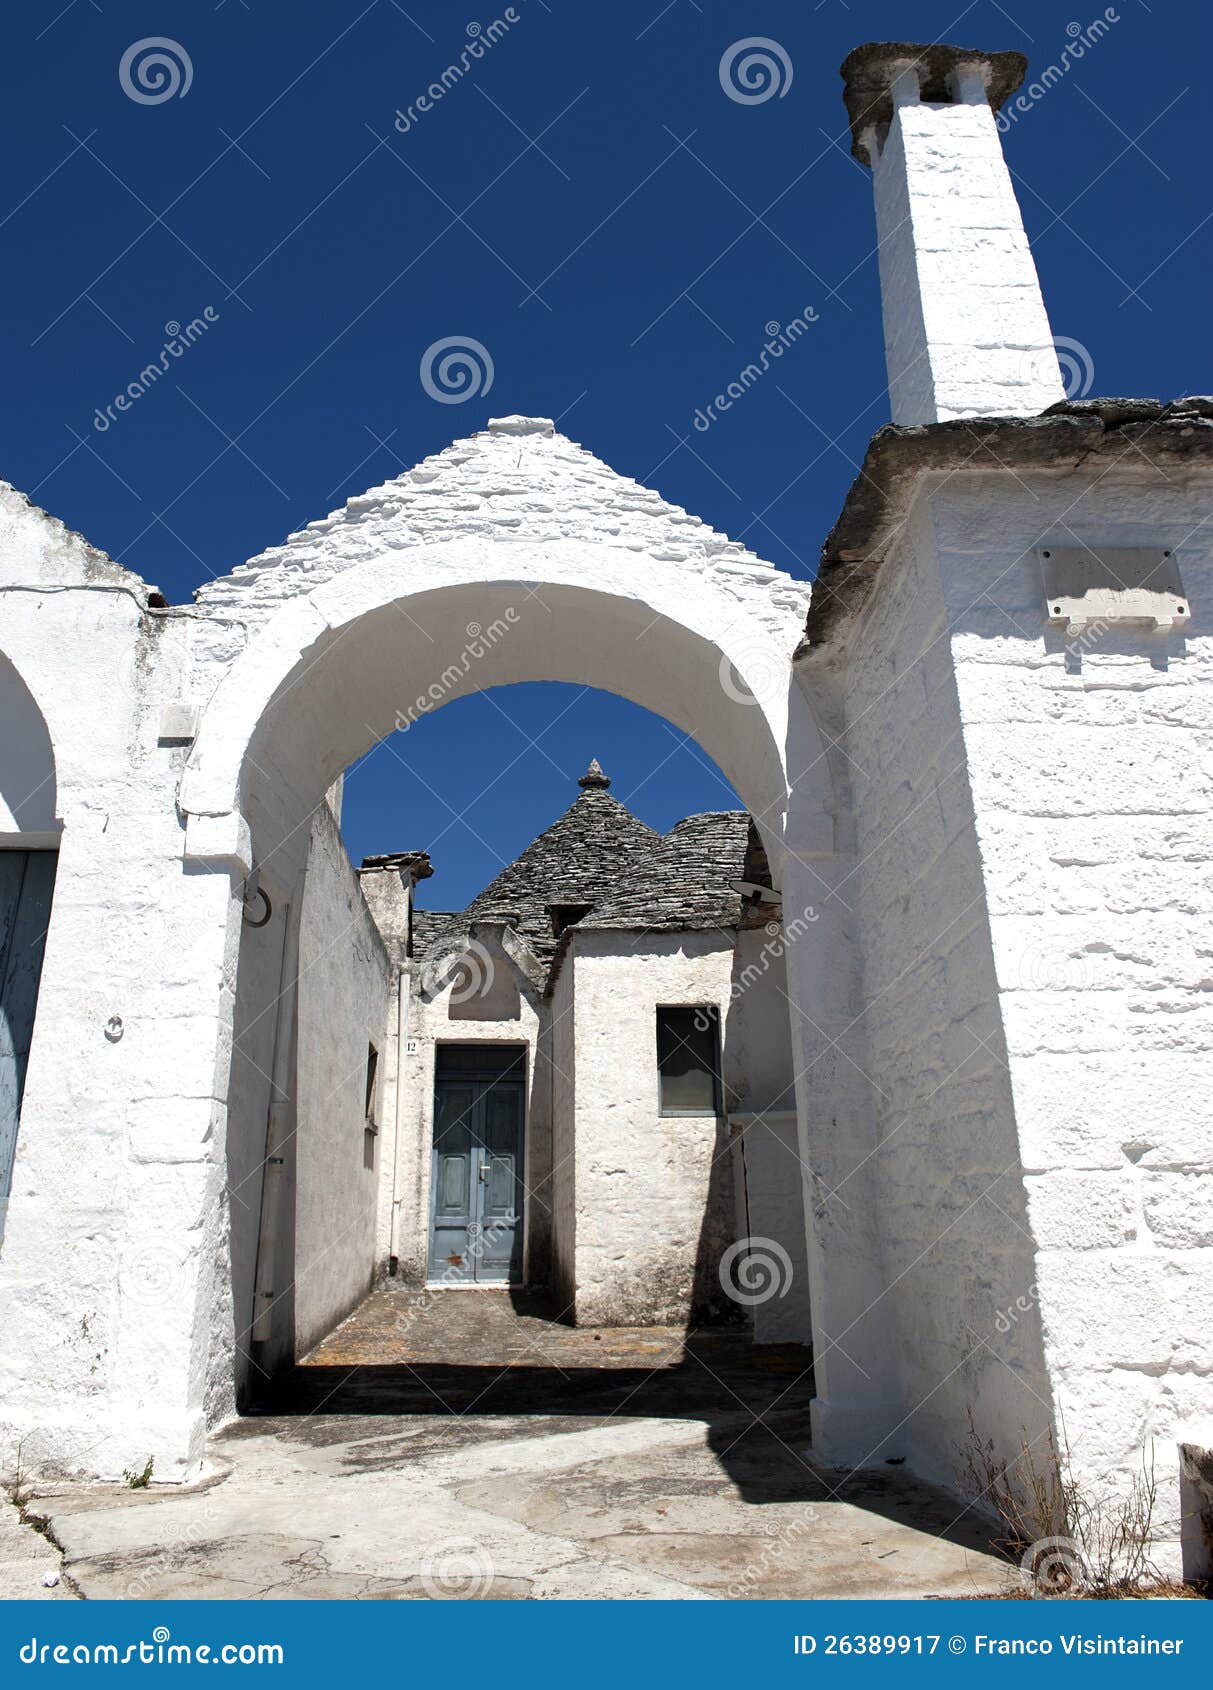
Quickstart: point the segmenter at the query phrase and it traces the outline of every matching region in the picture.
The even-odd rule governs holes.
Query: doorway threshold
[[[521,1290],[525,1288],[523,1282],[502,1280],[500,1281],[458,1282],[444,1281],[427,1281],[425,1287],[426,1292],[436,1291],[453,1292],[478,1291],[487,1292],[499,1292],[505,1290]]]

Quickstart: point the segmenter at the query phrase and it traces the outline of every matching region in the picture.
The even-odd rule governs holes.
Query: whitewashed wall
[[[769,925],[739,930],[733,959],[729,1002],[724,1021],[723,1066],[729,1124],[735,1140],[734,1169],[739,1184],[737,1235],[752,1240],[752,1261],[745,1267],[739,1261],[729,1273],[730,1282],[746,1296],[757,1342],[811,1343],[811,1306],[805,1216],[810,1187],[810,1165],[801,1154],[797,1125],[794,1063],[789,1014],[797,1014],[787,995],[786,938],[780,920]]]
[[[981,860],[969,787],[946,607],[924,512],[904,538],[839,658],[846,678],[845,746],[850,760],[858,858],[845,893],[858,915],[867,1050],[865,1060],[878,1100],[873,1163],[882,1285],[875,1308],[897,1361],[901,1403],[888,1449],[944,1483],[956,1482],[968,1412],[1005,1449],[1017,1451],[1021,1428],[1035,1438],[1051,1424],[1049,1387],[1034,1308],[1002,1336],[994,1331],[997,1313],[1028,1294],[1036,1276],[1011,1090],[1001,1027]]]
[[[226,1220],[214,1147],[221,1143],[227,1049],[223,1034],[235,972],[228,877],[182,873],[183,830],[171,798],[186,748],[159,742],[160,704],[187,690],[189,614],[148,610],[146,586],[8,488],[0,486],[0,647],[34,698],[53,741],[62,842],[0,1266],[0,1445],[6,1466],[22,1438],[27,1465],[114,1477],[153,1456],[156,1478],[176,1478],[194,1469],[203,1454],[209,1326],[231,1321],[225,1290]],[[224,1398],[211,1401],[218,1415],[232,1402],[230,1368]]]
[[[567,1319],[575,1312],[577,1288],[576,1252],[577,1234],[576,1193],[576,1109],[577,1105],[576,1028],[574,1013],[575,953],[569,952],[566,957],[552,988],[549,1042],[552,1078],[552,1283],[560,1311]]]
[[[715,1005],[725,1026],[733,964],[733,939],[716,932],[650,933],[642,938],[589,930],[576,933],[563,968],[572,970],[573,1059],[576,1093],[573,1145],[575,1220],[576,1321],[580,1325],[665,1324],[687,1320],[696,1294],[724,1303],[715,1268],[736,1227],[733,1154],[726,1125],[712,1117],[661,1117],[659,1110],[656,1028],[656,1005]]]
[[[1213,1089],[1213,572],[1208,520],[1211,483],[1207,472],[1137,466],[1130,455],[1112,470],[1088,475],[955,478],[930,499],[992,937],[992,949],[1026,1184],[1046,1363],[1076,1459],[1085,1474],[1129,1476],[1152,1441],[1161,1478],[1163,1535],[1178,1538],[1175,1444],[1186,1426],[1206,1448],[1213,1440],[1213,1148],[1208,1101]],[[1065,538],[1093,545],[1173,547],[1193,611],[1184,633],[1109,629],[1078,638],[1043,630],[1036,546]]]
[[[389,960],[328,806],[323,805],[313,820],[300,935],[298,1000],[297,1133],[294,1163],[295,1185],[294,1314],[297,1354],[306,1352],[370,1292],[375,1272],[375,1226],[381,1138],[367,1130],[366,1095],[368,1044],[373,1042],[383,1061],[388,1033]],[[372,1100],[372,1118],[381,1123],[379,1091]]]

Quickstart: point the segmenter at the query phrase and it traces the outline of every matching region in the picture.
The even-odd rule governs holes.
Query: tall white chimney
[[[1003,155],[994,113],[1022,82],[1027,62],[1018,52],[987,53],[948,46],[879,42],[854,49],[842,67],[855,156],[873,169],[887,369],[894,423],[919,424],[964,417],[1034,415],[1066,396],[1034,262]]]

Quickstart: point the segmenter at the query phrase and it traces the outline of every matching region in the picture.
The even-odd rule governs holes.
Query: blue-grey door
[[[519,1283],[522,1277],[524,1084],[517,1063],[503,1073],[499,1059],[490,1055],[477,1068],[474,1052],[483,1047],[439,1047],[453,1053],[456,1066],[438,1072],[436,1083],[429,1278],[443,1283]]]
[[[9,1195],[18,1126],[58,855],[52,851],[0,850],[0,1237]]]

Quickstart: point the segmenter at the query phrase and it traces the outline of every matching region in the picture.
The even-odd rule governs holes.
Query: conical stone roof
[[[622,886],[643,882],[662,844],[662,836],[646,826],[608,792],[610,781],[595,759],[579,782],[582,791],[572,805],[519,855],[464,911],[462,921],[507,919],[543,963],[550,964],[556,949],[552,906],[603,903]]]

